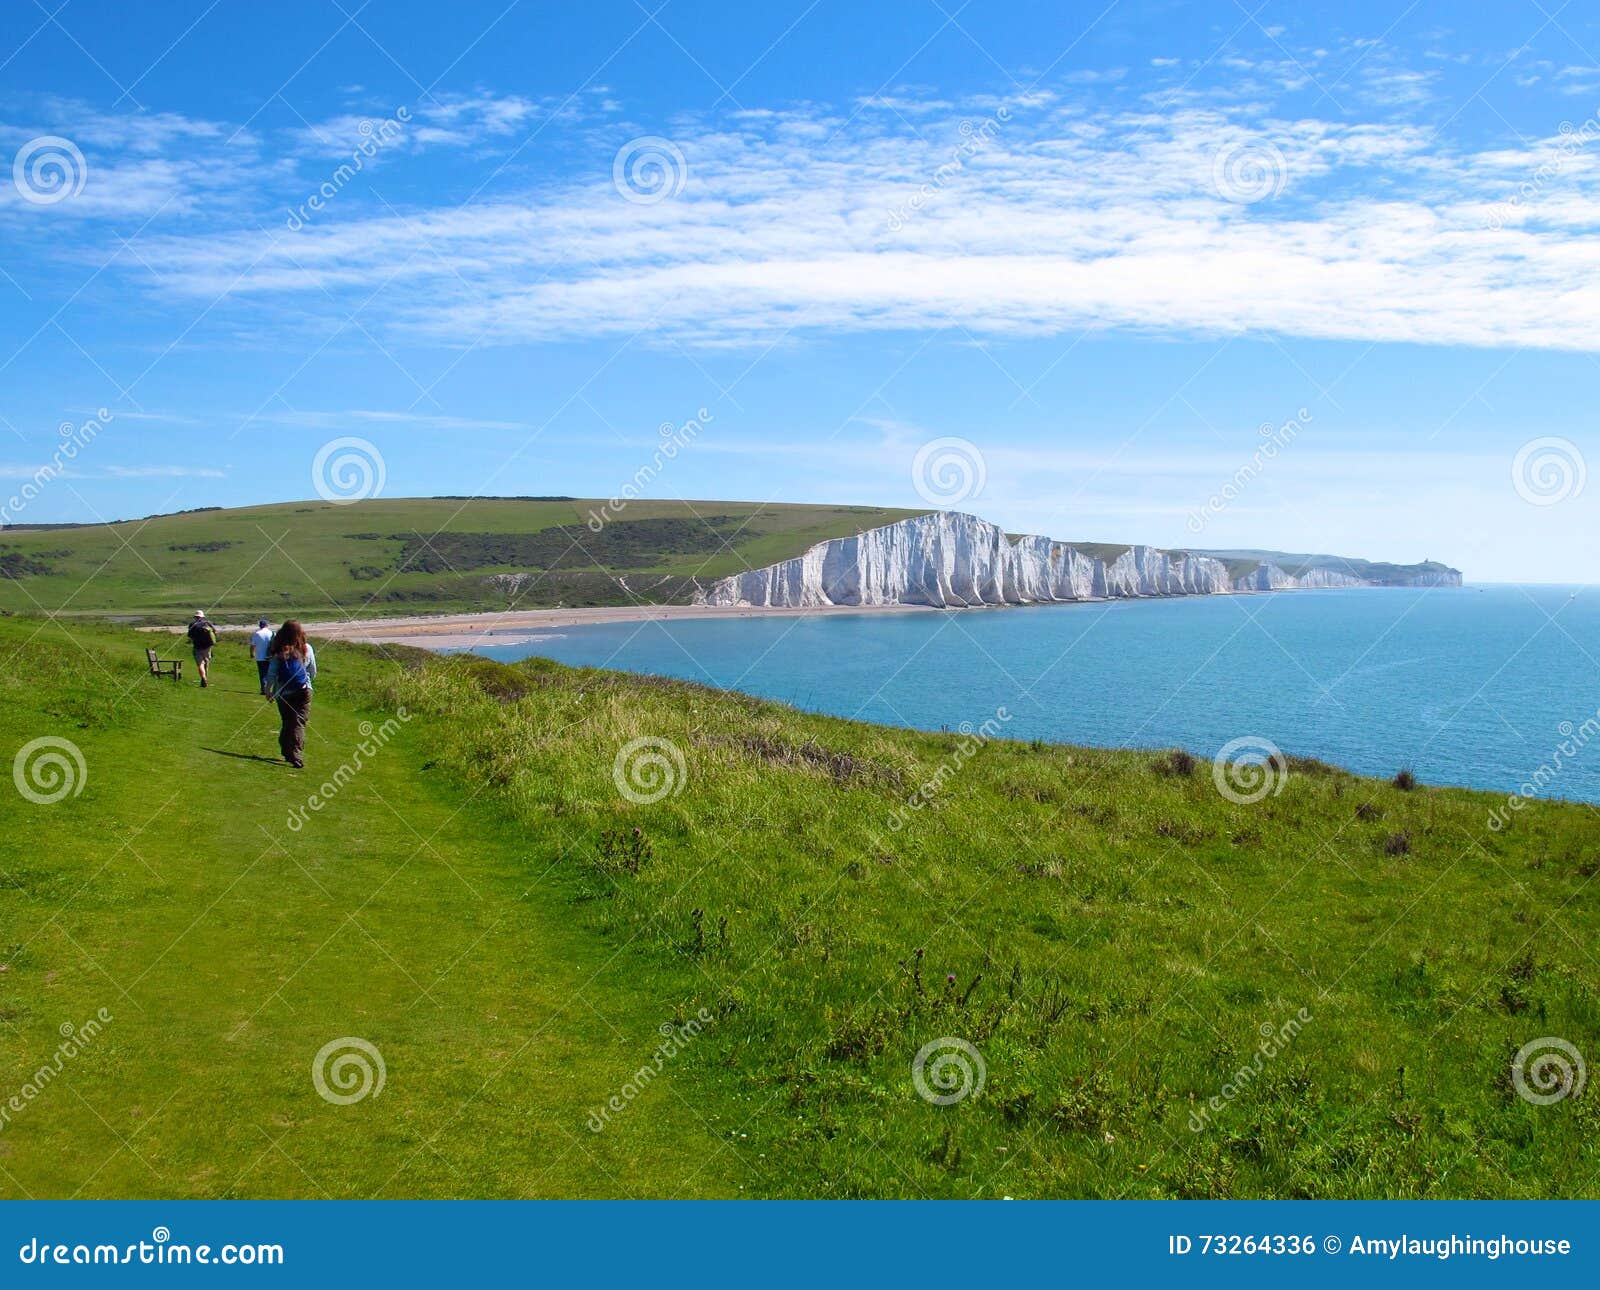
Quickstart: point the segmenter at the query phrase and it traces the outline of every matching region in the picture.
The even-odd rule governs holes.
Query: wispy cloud
[[[1095,73],[1099,84],[959,101],[902,87],[840,107],[801,104],[678,118],[671,130],[683,181],[665,201],[638,202],[619,192],[610,159],[632,127],[605,126],[602,101],[574,109],[566,139],[593,157],[555,180],[403,208],[357,194],[293,232],[265,211],[237,218],[243,190],[275,198],[300,163],[251,134],[170,115],[131,125],[85,116],[79,134],[104,148],[121,139],[125,154],[96,167],[82,197],[47,208],[93,214],[199,210],[208,185],[219,195],[209,220],[158,221],[115,266],[152,291],[205,302],[218,323],[234,301],[254,329],[277,316],[286,328],[334,328],[365,302],[398,339],[460,346],[635,335],[648,342],[737,347],[824,332],[963,330],[975,336],[1044,335],[1095,328],[1166,334],[1241,334],[1582,350],[1600,349],[1600,297],[1573,288],[1592,275],[1600,223],[1600,144],[1573,149],[1570,133],[1510,147],[1461,151],[1409,116],[1438,73],[1399,66],[1387,46],[1353,47],[1342,77],[1325,65],[1324,51],[1234,59],[1238,77],[1222,90],[1180,86],[1173,68],[1159,110],[1122,93],[1119,69]],[[407,127],[412,148],[479,146],[539,129],[560,106],[483,92],[421,103]],[[1370,115],[1273,115],[1273,95],[1320,87],[1368,105]],[[288,133],[295,148],[323,148],[362,119],[352,114]],[[300,424],[339,424],[401,413],[302,413]],[[1511,201],[1559,153],[1559,174]],[[1241,101],[1239,78],[1257,83],[1265,97]],[[1573,65],[1559,75],[1576,82],[1591,69]]]
[[[13,464],[0,464],[0,479],[11,480],[31,480],[42,474],[47,477],[71,474],[66,470],[55,471],[50,465],[42,463],[32,466]]]
[[[214,468],[171,465],[154,465],[127,467],[113,465],[106,468],[105,476],[114,479],[173,478],[208,478],[219,479],[228,477],[226,471]]]
[[[136,219],[160,227],[162,221],[239,228],[275,223],[280,202],[304,195],[307,184],[324,181],[329,159],[347,157],[383,122],[385,133],[384,156],[370,158],[371,164],[436,148],[487,152],[512,149],[540,123],[559,120],[571,126],[605,114],[594,91],[564,99],[531,100],[520,95],[442,92],[405,105],[368,102],[323,120],[308,120],[290,107],[288,125],[254,128],[182,114],[108,111],[79,100],[48,96],[36,100],[26,112],[0,116],[0,150],[8,157],[39,138],[65,139],[78,154],[68,162],[83,184],[72,200],[42,204],[29,201],[16,185],[0,182],[0,218],[7,217],[19,228],[36,235],[91,220]]]
[[[817,110],[687,124],[676,141],[688,172],[680,195],[648,206],[620,198],[609,177],[462,207],[333,221],[291,236],[253,233],[155,237],[141,248],[166,288],[210,299],[222,293],[275,298],[315,311],[379,290],[396,331],[463,344],[631,334],[703,344],[765,342],[787,332],[961,328],[984,334],[1045,334],[1095,327],[1581,349],[1600,347],[1600,298],[1571,290],[1592,268],[1599,177],[1593,164],[1569,165],[1563,181],[1495,227],[1491,215],[1561,142],[1557,135],[1533,148],[1449,155],[1419,125],[1252,118],[1236,109],[1093,115],[1080,103],[1059,101],[1012,113],[1002,122],[971,115],[908,127],[897,112],[864,112],[852,125]]]
[[[370,104],[367,111],[353,111],[288,130],[286,135],[301,152],[330,156],[345,155],[370,133],[377,121],[395,121],[402,106],[406,114],[397,126],[404,143],[414,149],[441,146],[467,148],[525,133],[532,122],[551,117],[559,109],[559,101],[538,102],[521,96],[479,93],[430,95],[416,103],[396,105]]]
[[[0,214],[20,222],[15,226],[36,234],[93,219],[176,219],[202,212],[213,225],[225,214],[236,220],[255,202],[257,193],[293,172],[288,159],[266,157],[254,132],[178,113],[111,113],[71,99],[45,98],[27,115],[0,119],[0,152],[11,157],[41,138],[66,139],[77,154],[58,153],[82,187],[71,200],[42,205],[27,200],[21,183],[0,183]]]
[[[160,478],[227,478],[227,472],[221,469],[172,465],[151,465],[132,467],[108,466],[103,470],[84,470],[68,467],[59,468],[47,463],[31,466],[10,464],[0,465],[0,479],[17,480],[33,479],[43,475],[53,478],[84,480],[126,480]]]
[[[119,409],[115,414],[115,420],[187,426],[201,424],[201,419],[187,414],[170,413],[148,410],[127,410]],[[84,408],[73,410],[83,416],[94,416],[97,410]]]
[[[322,430],[348,429],[358,425],[409,427],[426,430],[475,430],[516,431],[533,429],[529,424],[513,421],[399,411],[353,409],[349,410],[302,410],[262,413],[243,419]]]

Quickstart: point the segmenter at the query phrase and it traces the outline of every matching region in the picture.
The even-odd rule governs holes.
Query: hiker
[[[202,610],[196,610],[186,632],[188,638],[193,648],[193,656],[199,675],[201,688],[206,688],[208,684],[208,670],[213,648],[217,640],[217,629]]]
[[[249,643],[258,671],[260,693],[264,696],[270,696],[267,679],[270,662],[270,651],[274,633],[270,630],[267,618],[261,618],[258,623],[258,629],[250,636]]]
[[[303,756],[305,733],[309,717],[313,680],[316,674],[315,655],[305,636],[302,626],[297,620],[290,619],[284,622],[272,639],[269,648],[268,688],[278,707],[281,724],[279,739],[280,751],[286,761],[296,769],[304,769]]]

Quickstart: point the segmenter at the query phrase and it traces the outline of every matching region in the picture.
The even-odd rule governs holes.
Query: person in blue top
[[[268,690],[277,703],[281,723],[279,739],[280,752],[288,763],[297,769],[304,768],[303,753],[312,695],[312,682],[316,674],[315,655],[306,639],[302,625],[296,620],[291,619],[284,622],[271,641],[267,679]]]

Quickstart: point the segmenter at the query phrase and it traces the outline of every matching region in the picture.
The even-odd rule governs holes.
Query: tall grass
[[[1593,814],[1578,806],[1534,804],[1501,833],[1488,832],[1483,794],[1364,779],[1300,758],[1273,765],[1283,791],[1248,805],[1225,799],[1206,771],[1172,757],[994,741],[963,755],[963,736],[897,731],[813,716],[734,694],[529,660],[513,667],[460,657],[393,672],[385,699],[428,715],[437,764],[526,830],[528,879],[564,890],[576,919],[678,999],[681,1016],[704,1006],[716,1020],[685,1054],[699,1109],[773,1195],[1494,1196],[1594,1195],[1600,1189],[1594,1096],[1534,1106],[1509,1081],[1511,1055],[1546,1034],[1600,1054],[1600,1000],[1588,947],[1597,941]],[[616,759],[640,740],[663,758],[660,776],[640,791]]]

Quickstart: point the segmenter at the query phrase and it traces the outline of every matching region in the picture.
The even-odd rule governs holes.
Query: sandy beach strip
[[[918,605],[780,607],[677,605],[639,605],[589,608],[523,610],[382,619],[304,622],[305,630],[311,639],[406,644],[429,649],[447,650],[522,643],[565,628],[638,622],[893,613],[938,611]]]

